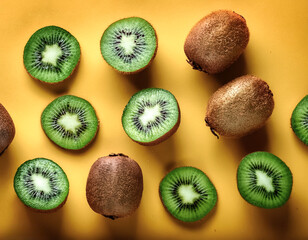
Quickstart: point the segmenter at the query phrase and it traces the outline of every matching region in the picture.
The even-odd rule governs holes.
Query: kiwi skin
[[[148,67],[152,62],[156,56],[158,47],[158,40],[157,33],[155,29],[152,25],[151,23],[146,20],[152,27],[154,31],[156,40],[156,46],[155,51],[151,59],[147,65],[145,66],[144,67],[132,72],[128,72],[120,71],[117,69],[113,67],[106,61],[109,66],[113,68],[115,71],[124,75],[130,75],[138,73],[142,71]],[[114,22],[113,22],[105,29],[108,29]],[[118,21],[126,19],[127,18],[123,18],[118,20],[116,21]],[[129,17],[129,18],[133,18],[137,16],[131,16],[133,17]],[[102,35],[100,43],[102,40],[103,35]],[[102,57],[104,58],[104,57],[101,52]],[[101,43],[100,44],[101,46]]]
[[[174,126],[174,127],[162,136],[155,140],[151,142],[142,142],[136,141],[132,139],[135,142],[141,144],[139,145],[148,146],[153,146],[158,144],[166,140],[174,134],[177,130],[180,124],[181,120],[181,115],[179,105],[178,106],[179,114],[177,123]]]
[[[139,206],[141,200],[143,189],[143,177],[141,169],[137,162],[136,162],[124,154],[118,153],[120,154],[111,154],[108,156],[102,157],[95,161],[90,170],[87,181],[86,188],[86,197],[89,205],[93,211],[113,220],[131,215]]]
[[[195,69],[211,74],[220,73],[232,65],[244,51],[249,41],[249,32],[245,18],[231,10],[219,10],[211,13],[203,18],[192,28],[187,37],[184,46],[184,51],[188,59],[187,62]]]
[[[206,125],[210,127],[213,133],[217,136],[216,133],[224,137],[237,138],[250,134],[263,126],[272,113],[274,108],[274,104],[273,95],[267,83],[255,76],[251,75],[244,75],[244,76],[237,78],[221,87],[213,94],[209,100],[205,119]]]
[[[13,140],[15,136],[15,126],[13,121],[10,115],[3,105],[0,102],[0,155],[3,153]]]

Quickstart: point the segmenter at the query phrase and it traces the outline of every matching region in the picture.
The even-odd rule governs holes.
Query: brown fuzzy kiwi
[[[92,210],[108,218],[115,219],[131,215],[139,206],[141,200],[143,189],[143,177],[141,169],[136,161],[123,154],[111,154],[108,156],[102,157],[95,161],[90,170],[87,181],[86,188],[86,195],[88,203]]]
[[[188,59],[188,63],[192,65],[192,68],[212,74],[222,72],[235,62],[244,51],[249,41],[249,31],[244,18],[240,15],[232,11],[226,10],[218,10],[202,18],[191,30],[186,39],[184,46],[184,51]]]
[[[237,78],[218,89],[211,97],[209,100],[205,119],[206,123],[211,129],[213,133],[217,136],[216,133],[222,136],[236,138],[244,136],[262,127],[271,115],[274,107],[273,95],[267,83],[255,76],[250,75],[246,75],[241,77]]]
[[[0,155],[3,153],[6,148],[7,148],[14,138],[15,134],[15,126],[13,121],[10,115],[3,105],[0,102]]]

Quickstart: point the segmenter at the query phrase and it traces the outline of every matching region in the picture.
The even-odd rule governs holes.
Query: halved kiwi
[[[299,102],[293,111],[291,119],[291,126],[293,130],[296,135],[304,144],[308,145],[308,95],[307,95]]]
[[[54,211],[58,209],[63,206],[66,201],[69,191],[69,183],[67,177],[65,173],[60,166],[51,160],[43,158],[36,158],[25,162],[18,168],[14,178],[14,188],[16,193],[18,197],[24,204],[32,209],[42,212],[47,212]]]
[[[86,100],[82,98],[76,96],[68,95],[64,95],[53,100],[44,110],[41,116],[41,121],[42,127],[47,136],[55,143],[61,147],[66,149],[77,150],[83,148],[91,142],[94,138],[98,130],[99,124],[95,111],[91,104]]]
[[[157,50],[157,38],[155,30],[150,23],[143,19],[138,17],[131,17],[119,20],[111,24],[104,32],[101,38],[100,46],[102,55],[106,62],[115,69],[124,74],[134,73],[138,72],[147,67],[154,58]]]
[[[77,40],[74,36],[64,29],[56,26],[47,26],[36,31],[29,39],[24,49],[23,59],[26,70],[32,77],[46,83],[58,83],[63,81],[70,76],[76,67],[80,59],[80,46]]]
[[[173,94],[166,90],[157,88],[148,88],[140,91],[133,95],[124,109],[122,117],[122,124],[125,131],[131,139],[143,145],[152,145],[157,144],[165,140],[177,131],[180,121],[180,112],[177,100],[176,99]]]
[[[288,200],[291,193],[293,181],[292,173],[286,164],[278,157],[268,152],[255,152],[245,156],[240,163],[237,172],[237,179],[238,189],[242,197],[250,204],[263,208],[275,208],[283,206]]]
[[[159,187],[159,191],[162,202],[171,215],[180,220],[186,222],[192,222],[200,220],[208,214],[215,206],[217,201],[217,194],[216,189],[205,173],[198,169],[193,167],[180,167],[173,170],[166,175],[161,182]]]

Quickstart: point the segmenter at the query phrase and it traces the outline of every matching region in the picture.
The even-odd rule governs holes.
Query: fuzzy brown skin
[[[11,117],[8,112],[2,104],[0,102],[0,156],[4,151],[10,144],[13,140],[15,135],[15,126],[13,121]]]
[[[148,22],[152,27],[154,31],[156,40],[156,46],[155,51],[152,57],[146,66],[144,66],[144,67],[132,72],[127,72],[121,71],[117,69],[112,66],[104,59],[108,65],[114,69],[118,72],[124,75],[130,75],[138,73],[144,70],[145,69],[151,64],[155,57],[157,53],[158,45],[158,39],[156,31],[154,27]],[[110,24],[107,28],[111,25],[113,24],[114,23]],[[102,57],[104,58],[103,54]],[[135,17],[137,16],[132,16]],[[123,19],[125,19],[124,17]]]
[[[247,75],[237,78],[218,89],[209,100],[205,120],[207,124],[215,134],[215,132],[220,135],[225,137],[238,138],[247,135],[260,128],[264,125],[266,121],[271,115],[274,108],[274,104],[273,95],[266,82],[257,77],[250,75]]]
[[[144,146],[151,146],[156,145],[166,140],[174,134],[177,130],[180,124],[181,120],[181,115],[179,105],[178,106],[179,114],[177,123],[174,126],[174,127],[162,136],[159,138],[151,142],[141,142],[133,140],[134,141]]]
[[[86,195],[88,203],[92,210],[108,218],[114,219],[129,216],[138,208],[141,200],[143,189],[143,177],[141,169],[138,164],[138,163],[123,154],[111,154],[111,155],[100,158],[92,165],[88,176],[86,188]]]
[[[193,69],[195,69],[206,72],[210,74],[215,74],[223,71],[235,62],[244,51],[249,41],[249,31],[244,18],[235,12],[227,10],[218,10],[202,18],[191,30],[186,39],[184,46],[184,51],[188,59],[188,63],[192,65]]]

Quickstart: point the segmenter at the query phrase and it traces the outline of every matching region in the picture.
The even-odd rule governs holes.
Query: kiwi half
[[[138,17],[131,17],[119,20],[111,24],[104,32],[101,38],[100,46],[102,55],[106,62],[115,69],[124,74],[134,73],[138,72],[147,67],[154,58],[157,50],[157,38],[155,30],[150,23],[143,19]]]
[[[95,161],[90,170],[87,181],[86,188],[86,195],[88,203],[92,210],[106,217],[114,220],[115,219],[128,216],[135,212],[139,205],[141,200],[143,189],[143,177],[141,168],[136,161],[123,154],[111,154],[108,156],[102,157]]]
[[[200,220],[210,212],[216,204],[217,200],[217,194],[216,189],[205,173],[198,169],[193,167],[180,167],[173,170],[166,175],[161,182],[159,187],[159,191],[162,202],[171,215],[180,220],[186,222],[192,222]]]
[[[48,105],[44,110],[41,116],[41,124],[44,131],[49,138],[55,143],[61,147],[67,149],[76,150],[81,149],[88,145],[94,138],[98,130],[99,124],[95,111],[91,104],[86,100],[79,97],[74,96],[70,95],[65,95],[57,98]]]
[[[25,162],[18,168],[14,178],[14,188],[16,193],[18,197],[24,204],[32,209],[42,212],[47,212],[54,211],[58,209],[63,206],[66,201],[69,191],[69,183],[67,177],[65,173],[60,166],[51,160],[43,158],[36,158]]]
[[[180,121],[180,112],[177,100],[173,95],[173,94],[166,90],[157,88],[148,88],[140,91],[133,95],[124,109],[122,117],[122,124],[125,131],[131,139],[143,145],[152,145],[157,144],[165,140],[177,131]]]
[[[291,126],[293,130],[296,135],[304,144],[308,145],[308,95],[307,95],[299,102],[293,111],[291,119]]]
[[[225,10],[219,10],[211,13],[200,20],[191,30],[186,39],[184,46],[184,51],[188,59],[187,62],[192,65],[193,69],[195,69],[206,72],[210,74],[215,74],[223,71],[233,64],[244,51],[249,41],[249,31],[244,18],[233,11]]]
[[[216,136],[220,135],[225,137],[238,138],[249,134],[262,127],[273,112],[274,106],[273,94],[269,88],[268,84],[266,82],[255,76],[250,75],[247,75],[237,78],[221,87],[212,95],[208,102],[206,113],[205,121],[207,125]]]
[[[47,26],[36,31],[30,38],[25,46],[23,55],[24,65],[28,73],[34,78],[46,83],[58,83],[63,81],[70,76],[76,67],[80,59],[80,46],[76,38],[67,31],[66,30],[56,26]]]
[[[15,126],[13,121],[10,115],[4,106],[0,103],[0,155],[4,152],[6,148],[10,145],[14,138],[15,134]]]
[[[290,197],[293,181],[292,173],[286,164],[278,157],[268,152],[255,152],[245,156],[240,163],[237,172],[237,179],[238,189],[242,197],[251,204],[263,208],[275,208],[280,207],[286,203]]]

